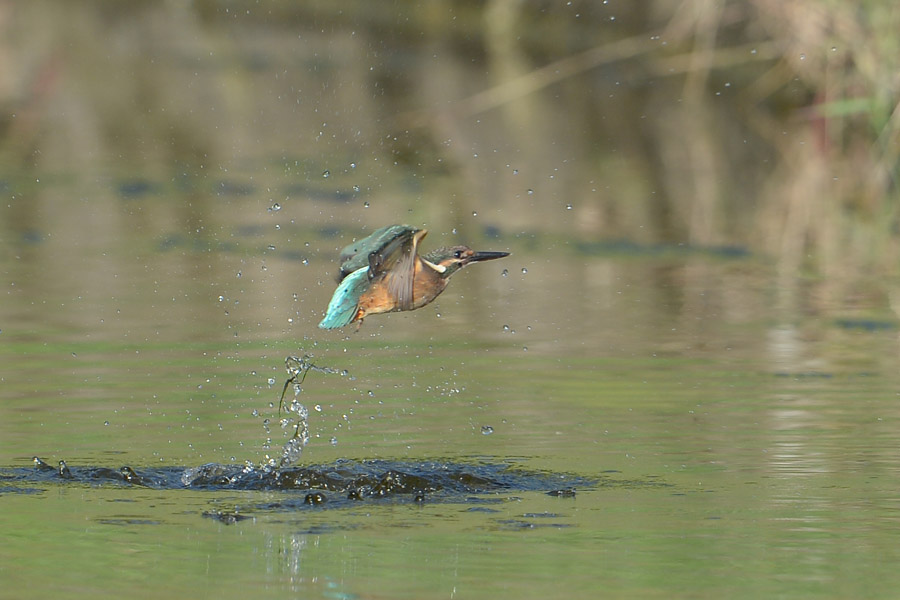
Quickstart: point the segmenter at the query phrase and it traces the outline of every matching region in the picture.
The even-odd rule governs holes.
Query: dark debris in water
[[[490,506],[518,499],[521,492],[537,492],[560,498],[562,508],[574,500],[578,491],[603,487],[645,488],[671,486],[655,478],[627,480],[614,473],[604,473],[592,478],[564,474],[525,470],[514,460],[493,462],[488,459],[480,459],[474,462],[363,460],[342,459],[329,464],[273,469],[265,469],[242,465],[212,463],[190,468],[164,467],[142,469],[81,466],[60,461],[57,468],[35,456],[33,468],[0,468],[0,495],[12,493],[41,493],[52,485],[116,486],[161,490],[204,490],[212,492],[250,491],[282,492],[274,497],[270,494],[230,510],[214,509],[202,512],[202,517],[228,525],[255,518],[254,513],[346,508],[375,503],[455,503],[474,506],[468,510],[492,512]],[[558,513],[526,513],[517,518],[501,523],[502,528],[529,529],[539,527],[568,527]],[[211,500],[217,504],[223,496],[217,494]]]
[[[688,255],[703,255],[723,259],[745,259],[751,256],[749,249],[743,246],[733,245],[711,246],[700,246],[685,244],[644,244],[630,240],[617,239],[604,241],[576,242],[573,246],[581,253],[587,255],[600,255],[621,254],[635,256]]]
[[[142,469],[80,466],[60,461],[57,468],[35,456],[33,468],[0,469],[0,492],[34,488],[36,483],[78,484],[152,488],[162,490],[186,489],[217,491],[281,491],[290,493],[275,502],[270,502],[261,508],[341,507],[367,501],[392,500],[406,502],[489,502],[498,494],[508,495],[518,492],[541,492],[560,497],[574,497],[575,490],[617,483],[605,475],[593,479],[566,474],[526,471],[512,462],[486,462],[463,463],[432,461],[410,462],[383,460],[356,460],[342,459],[330,464],[274,469],[264,469],[241,465],[212,463],[190,468],[165,467]],[[226,522],[239,520],[244,516],[225,513],[211,513],[204,516]]]
[[[223,523],[227,525],[231,525],[244,520],[253,519],[253,516],[242,514],[236,510],[232,512],[228,512],[217,510],[213,510],[211,511],[204,511],[202,514],[203,517],[212,519]]]
[[[835,321],[836,326],[843,329],[854,330],[859,330],[867,332],[886,331],[896,330],[899,324],[893,320],[886,320],[859,318],[843,318]]]

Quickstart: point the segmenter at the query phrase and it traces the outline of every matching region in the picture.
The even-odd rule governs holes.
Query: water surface
[[[809,255],[798,241],[832,243],[828,219],[756,184],[777,153],[733,122],[747,78],[704,99],[716,106],[685,135],[667,107],[691,104],[682,81],[653,75],[652,61],[607,61],[498,104],[503,81],[535,82],[529,68],[611,43],[636,27],[640,45],[664,46],[606,3],[520,19],[521,36],[496,5],[489,20],[451,3],[402,15],[274,6],[266,13],[203,2],[190,10],[174,3],[150,4],[141,11],[36,2],[13,7],[3,25],[22,43],[0,47],[0,58],[15,74],[0,84],[0,97],[15,115],[3,121],[0,184],[0,597],[416,598],[697,597],[891,597],[896,596],[898,431],[898,279]],[[512,256],[464,269],[436,302],[418,311],[372,317],[358,330],[326,332],[316,328],[335,286],[337,252],[353,239],[395,221],[429,228],[424,250],[460,243]],[[287,356],[305,356],[335,372],[310,372],[298,397],[308,411],[309,442],[294,463],[278,465],[297,422],[279,409]],[[715,170],[673,160],[712,143],[724,122],[726,139],[746,149]],[[744,219],[759,206],[772,208],[781,246],[767,247],[764,224]],[[778,123],[779,138],[809,148],[793,127],[805,118]],[[860,254],[889,245],[854,230]],[[705,210],[701,192],[728,199]]]

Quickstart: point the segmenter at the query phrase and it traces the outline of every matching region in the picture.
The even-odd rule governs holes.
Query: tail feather
[[[368,267],[356,270],[344,278],[336,290],[329,304],[325,316],[318,326],[323,329],[335,329],[348,325],[354,321],[358,312],[359,298],[368,285]]]

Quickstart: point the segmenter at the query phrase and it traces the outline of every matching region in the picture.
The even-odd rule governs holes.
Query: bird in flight
[[[420,257],[417,247],[428,231],[404,225],[390,225],[377,230],[368,236],[347,246],[341,253],[340,260],[339,284],[319,325],[322,329],[336,329],[357,321],[359,327],[366,316],[388,312],[416,310],[432,302],[447,286],[452,275],[470,263],[507,257],[509,252],[475,251],[464,245],[439,248]]]

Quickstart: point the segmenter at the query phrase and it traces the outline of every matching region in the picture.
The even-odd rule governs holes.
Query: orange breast
[[[366,315],[383,313],[398,310],[396,298],[391,295],[388,288],[387,281],[392,275],[388,274],[386,276],[372,283],[360,298],[359,305],[358,319],[363,319]],[[447,281],[435,276],[433,270],[418,259],[415,263],[415,269],[413,283],[413,299],[410,311],[420,308],[433,300],[446,286]]]
[[[360,297],[359,306],[358,319],[364,318],[367,314],[376,314],[393,311],[395,306],[395,301],[388,291],[384,278],[372,284]]]
[[[415,274],[413,288],[413,309],[421,308],[431,302],[443,291],[449,281],[438,276],[431,267],[427,266],[423,261],[417,259],[415,267]]]

